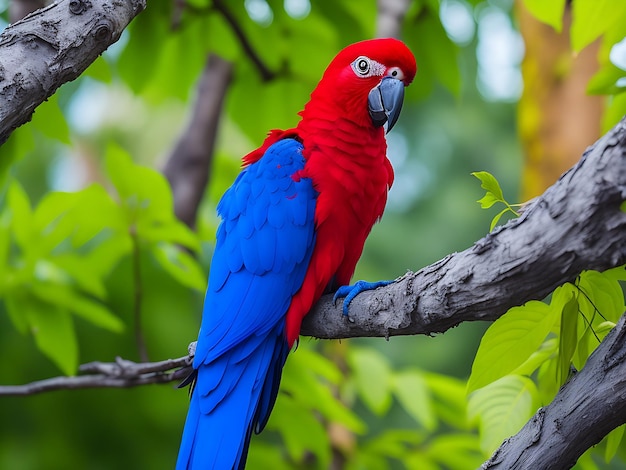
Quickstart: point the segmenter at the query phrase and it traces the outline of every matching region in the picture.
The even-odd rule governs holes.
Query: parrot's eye
[[[398,67],[392,67],[387,70],[387,76],[389,76],[395,78],[399,80],[404,80],[405,76],[402,70]]]
[[[365,78],[375,76],[382,76],[385,71],[385,66],[376,61],[369,58],[365,56],[359,56],[350,64],[354,72],[357,76]]]
[[[370,59],[363,56],[359,56],[353,63],[353,68],[357,74],[364,76],[368,75],[370,68]]]

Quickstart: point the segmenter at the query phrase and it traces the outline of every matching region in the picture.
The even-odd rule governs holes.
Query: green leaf
[[[34,150],[35,146],[35,142],[31,126],[23,126],[14,130],[10,135],[8,139],[0,148],[0,184],[4,184],[7,178],[8,170],[14,162],[19,160]]]
[[[526,361],[542,344],[558,317],[556,312],[543,302],[531,301],[522,306],[512,308],[489,327],[482,339],[473,364],[471,373],[468,383],[468,394],[498,379],[511,372]]]
[[[556,338],[550,338],[542,343],[539,349],[531,354],[531,356],[522,364],[513,371],[512,374],[530,376],[542,365],[547,361],[548,361],[558,352],[558,342]]]
[[[32,299],[21,303],[21,307],[27,319],[37,347],[47,356],[67,375],[73,375],[76,371],[78,364],[78,346],[73,323],[69,313],[60,307],[47,304]]]
[[[365,447],[366,452],[376,454],[382,456],[394,458],[399,460],[404,459],[407,454],[410,450],[415,448],[424,442],[425,436],[418,432],[412,432],[405,430],[392,429],[385,431],[378,436],[367,443]]]
[[[338,423],[355,433],[362,433],[367,429],[365,425],[353,411],[348,408],[334,395],[327,383],[320,379],[320,375],[324,378],[329,372],[327,367],[322,366],[322,373],[317,372],[324,358],[310,361],[313,356],[321,356],[312,350],[301,356],[300,352],[305,348],[302,344],[297,352],[291,356],[285,367],[281,383],[281,390],[290,395],[302,406],[311,410],[316,409],[327,421]],[[331,371],[331,375],[335,376],[335,371]],[[308,369],[310,363],[312,368]]]
[[[479,468],[484,461],[484,457],[480,450],[480,442],[478,438],[475,434],[464,434],[456,433],[454,434],[448,434],[438,435],[429,442],[427,454],[433,460],[442,464],[444,468],[454,470],[465,470],[471,468]],[[443,468],[437,465],[436,469]]]
[[[69,127],[65,118],[58,104],[57,94],[54,94],[43,103],[38,106],[32,116],[31,124],[40,132],[47,137],[58,140],[66,144],[70,144],[70,136]]]
[[[124,331],[124,325],[122,321],[114,315],[103,305],[77,293],[70,288],[57,284],[37,282],[31,286],[31,293],[50,305],[61,307],[70,311],[77,315],[82,317],[89,322],[99,327],[118,333]]]
[[[189,227],[176,219],[172,219],[169,223],[154,224],[150,221],[146,224],[140,222],[138,226],[138,231],[142,236],[143,239],[149,242],[166,242],[184,246],[197,252],[201,250],[199,238]]]
[[[506,213],[510,211],[510,207],[506,207],[495,216],[494,216],[490,224],[490,231],[492,231],[499,221],[502,216]]]
[[[10,224],[11,214],[6,210],[0,211],[0,266],[4,266],[4,270],[0,270],[0,297],[2,294],[4,281],[8,274],[8,269],[11,245]]]
[[[39,203],[34,214],[36,227],[45,237],[42,241],[47,248],[44,253],[52,249],[68,238],[72,240],[72,246],[75,250],[86,244],[103,232],[109,232],[125,233],[127,229],[122,212],[100,184],[93,184],[82,190],[74,193],[54,192],[46,194]],[[93,217],[94,212],[99,217]]]
[[[553,27],[556,31],[560,33],[562,29],[562,22],[566,0],[524,0],[524,4],[528,10],[536,19]]]
[[[576,0],[573,4],[573,19],[570,32],[571,36],[572,47],[575,52],[579,52],[618,22],[626,13],[626,2],[610,0]]]
[[[380,353],[372,349],[360,348],[355,348],[350,350],[348,361],[352,369],[357,390],[364,403],[375,413],[382,416],[389,408],[392,402],[391,389],[391,369],[389,364]]]
[[[298,347],[297,354],[290,355],[290,361],[295,363],[292,367],[301,367],[305,368],[310,372],[326,380],[335,385],[339,385],[343,379],[343,375],[336,363],[314,350],[303,347]]]
[[[9,318],[14,326],[20,333],[25,334],[28,332],[28,320],[22,307],[25,302],[27,302],[27,296],[21,289],[12,289],[6,293],[3,297],[4,302]]]
[[[606,445],[604,459],[605,457],[605,462],[609,463],[614,457],[619,449],[622,442],[626,425],[621,425],[609,433],[606,437]]]
[[[466,418],[466,384],[458,379],[440,374],[430,373],[423,373],[432,397],[432,401],[436,416],[443,421],[453,427],[459,429],[466,429],[468,425]]]
[[[587,85],[587,93],[592,94],[617,94],[626,91],[626,88],[617,85],[618,80],[626,76],[626,72],[613,64],[609,62],[608,64],[602,66],[600,70],[590,79]]]
[[[146,12],[135,19],[126,31],[130,38],[127,43],[117,61],[117,69],[121,78],[136,94],[142,91],[155,74],[155,70],[159,61],[155,59],[155,54],[146,54],[146,45],[150,44],[154,51],[159,51],[165,39],[168,35],[168,22],[171,17],[168,13],[172,5],[167,2],[154,2]]]
[[[249,450],[246,466],[251,469],[259,469],[270,468],[273,470],[293,470],[293,466],[284,458],[283,449],[278,446],[265,443],[257,439],[252,439],[250,443],[250,452]]]
[[[33,232],[33,224],[31,207],[30,202],[26,193],[17,181],[12,181],[9,187],[7,195],[8,206],[11,216],[11,230],[17,244],[23,251],[27,251],[33,242],[34,233]]]
[[[624,298],[624,293],[619,282],[608,275],[595,271],[584,271],[579,277],[577,284],[583,295],[580,296],[580,305],[582,313],[586,315],[588,319],[602,317],[616,323],[626,309]]]
[[[312,412],[300,406],[288,396],[283,394],[278,399],[267,426],[268,429],[279,431],[286,445],[290,457],[297,462],[303,462],[306,453],[311,452],[316,456],[321,468],[327,468],[330,462],[331,452],[330,442],[326,430]]]
[[[434,412],[432,404],[432,399],[426,381],[421,373],[415,370],[411,370],[394,374],[392,385],[395,395],[400,403],[408,413],[410,415],[425,428],[430,431],[434,430],[437,425],[437,419]]]
[[[470,420],[479,421],[481,448],[485,454],[489,455],[501,444],[504,439],[518,432],[536,410],[538,403],[538,396],[535,384],[527,377],[508,375],[474,392],[469,396],[468,407],[468,415]]]
[[[87,69],[83,72],[83,76],[88,76],[105,83],[112,83],[112,76],[111,67],[107,61],[103,56],[99,56],[95,61],[91,63]]]
[[[504,196],[498,181],[493,175],[485,171],[484,171],[470,173],[481,181],[481,187],[487,191],[487,195],[491,195],[494,200],[504,202]],[[486,207],[492,207],[490,205]]]
[[[107,293],[101,273],[98,269],[92,269],[92,266],[86,261],[84,257],[73,254],[63,254],[54,257],[55,264],[65,273],[83,290],[91,295],[100,299],[104,299]]]
[[[494,196],[492,192],[487,192],[482,198],[477,201],[480,204],[482,209],[487,209],[491,207],[496,203],[501,201]]]
[[[626,93],[620,93],[620,94],[612,96],[608,102],[608,106],[604,110],[602,118],[602,126],[601,131],[605,133],[615,126],[624,116],[626,113]],[[622,207],[626,203],[622,203]],[[622,208],[625,212],[626,209]]]
[[[578,299],[573,285],[568,283],[554,290],[552,298],[551,305],[556,311],[560,311],[560,324],[557,380],[560,385],[564,384],[569,377],[571,364],[578,342],[577,332],[578,318]]]
[[[174,212],[173,198],[169,184],[162,174],[150,168],[135,164],[127,153],[119,147],[110,144],[107,150],[105,165],[109,176],[119,194],[120,204],[126,216],[126,223],[130,230],[135,231],[141,240],[155,242],[158,234],[162,234],[167,237],[176,238],[194,248],[198,248],[196,239],[175,219]]]
[[[160,243],[155,245],[152,251],[156,259],[163,268],[175,279],[183,285],[197,290],[202,292],[206,289],[207,279],[197,260],[188,253],[175,245],[164,243]]]

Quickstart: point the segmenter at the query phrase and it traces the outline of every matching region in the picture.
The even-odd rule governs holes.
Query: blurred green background
[[[51,191],[74,192],[96,181],[115,194],[116,178],[105,170],[105,156],[113,144],[140,165],[162,168],[188,118],[195,96],[195,86],[210,51],[234,63],[233,80],[226,94],[211,178],[197,221],[198,259],[204,275],[208,272],[216,220],[214,205],[238,172],[240,156],[259,145],[268,129],[291,127],[329,60],[347,43],[376,36],[376,1],[254,0],[228,2],[152,0],[123,35],[82,77],[63,86],[52,99],[40,106],[29,123],[17,130],[0,150],[0,159],[11,163],[2,175],[1,204],[9,214],[8,187],[17,180],[35,208]],[[534,118],[519,114],[523,88],[524,41],[519,30],[520,7],[509,0],[419,0],[410,2],[399,36],[416,52],[419,76],[409,89],[401,119],[388,138],[396,179],[384,218],[372,231],[354,278],[371,280],[391,279],[427,265],[452,252],[463,250],[487,233],[495,211],[485,211],[475,202],[484,194],[471,172],[486,170],[495,175],[510,203],[530,195],[522,187],[525,164],[518,122]],[[374,360],[384,360],[392,371],[420,371],[432,387],[431,373],[458,379],[454,386],[461,391],[486,324],[465,324],[436,337],[401,337],[325,342],[302,338],[300,349],[318,351],[338,365],[320,364],[320,384],[351,409],[367,428],[333,434],[325,411],[319,420],[330,435],[307,452],[284,440],[286,431],[279,418],[262,436],[253,438],[250,468],[325,468],[331,464],[338,468],[472,468],[486,457],[477,449],[475,424],[457,422],[439,409],[407,411],[407,404],[385,388],[379,398],[362,393],[358,371],[359,351],[374,351]],[[0,468],[13,470],[44,469],[173,468],[187,407],[187,392],[170,384],[124,389],[67,390],[26,397],[0,397]],[[159,259],[148,237],[137,248],[139,267],[127,246],[110,256],[116,261],[100,272],[105,293],[97,300],[126,326],[120,333],[99,326],[86,315],[70,315],[80,363],[113,360],[116,356],[139,361],[134,334],[136,274],[140,272],[142,328],[151,361],[183,356],[198,332],[203,295],[192,275],[181,282]],[[20,334],[6,302],[0,302],[0,384],[20,384],[61,374],[58,363],[42,352],[31,325]],[[466,465],[424,456],[431,436],[453,432],[457,426],[459,435],[470,436],[461,447],[467,451]],[[277,75],[264,82],[220,8],[228,9],[262,61]],[[421,462],[401,461],[384,439],[423,451]],[[22,250],[12,247],[14,266],[6,272],[18,273]],[[4,216],[0,230],[10,233],[10,216]],[[396,441],[384,432],[395,428],[403,431]],[[11,1],[0,2],[7,23]],[[12,288],[7,275],[0,285],[7,293]],[[344,378],[335,378],[333,366],[345,372]],[[89,217],[107,219],[96,209]],[[370,370],[372,383],[383,380]],[[564,66],[563,79],[574,69]],[[340,429],[351,428],[346,417]],[[592,131],[600,135],[600,120]]]

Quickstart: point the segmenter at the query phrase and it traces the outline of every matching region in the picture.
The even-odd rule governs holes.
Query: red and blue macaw
[[[222,219],[218,231],[193,366],[196,371],[176,469],[244,469],[252,431],[259,433],[267,423],[278,393],[282,370],[288,354],[299,335],[302,320],[324,292],[337,291],[336,298],[344,298],[343,311],[346,315],[350,301],[360,292],[385,283],[359,283],[348,286],[372,226],[382,215],[394,172],[386,155],[385,127],[388,132],[398,119],[404,96],[404,87],[410,84],[416,72],[416,63],[412,54],[402,42],[394,39],[375,39],[352,44],[344,49],[333,59],[304,109],[298,127],[285,131],[273,130],[261,147],[243,158],[244,168],[220,201],[217,210]]]

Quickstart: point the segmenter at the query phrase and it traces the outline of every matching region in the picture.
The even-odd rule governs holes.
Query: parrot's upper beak
[[[399,116],[402,107],[404,95],[404,83],[400,80],[390,77],[384,77],[380,83],[369,92],[368,99],[368,106],[370,115],[374,126],[380,127],[387,123],[387,128],[386,132],[389,132],[395,124]]]

